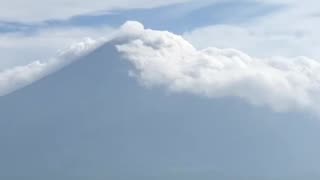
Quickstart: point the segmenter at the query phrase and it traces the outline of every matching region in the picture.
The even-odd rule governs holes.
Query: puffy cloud
[[[319,94],[320,92],[320,63],[316,60],[304,57],[290,58],[279,57],[260,59],[251,57],[244,53],[233,49],[221,49],[210,47],[199,50],[180,36],[168,32],[145,29],[140,24],[131,22],[123,26],[123,29],[134,29],[127,41],[117,46],[120,53],[134,65],[135,69],[132,74],[143,84],[149,87],[159,86],[164,87],[173,92],[185,92],[213,98],[230,96],[241,98],[254,105],[266,105],[277,111],[282,111],[296,109],[316,109],[320,104]]]

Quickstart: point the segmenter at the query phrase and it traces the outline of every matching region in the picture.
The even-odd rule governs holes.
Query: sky
[[[70,0],[29,0],[25,2],[13,0],[1,2],[0,10],[0,99],[0,126],[25,130],[21,125],[19,113],[11,117],[20,120],[15,122],[1,121],[1,112],[9,119],[11,112],[17,111],[31,119],[31,125],[39,123],[37,118],[46,117],[51,121],[62,116],[53,126],[60,131],[58,124],[65,118],[72,117],[80,119],[81,123],[75,126],[75,133],[91,131],[95,128],[104,127],[101,116],[110,116],[99,110],[96,104],[109,106],[113,120],[118,118],[136,128],[144,124],[155,129],[155,138],[159,138],[160,144],[153,144],[152,136],[146,138],[144,133],[154,133],[144,129],[140,132],[131,129],[122,136],[115,129],[123,131],[128,126],[112,120],[108,130],[117,134],[122,142],[131,144],[131,140],[142,146],[133,146],[134,152],[121,152],[119,166],[125,164],[126,156],[136,153],[140,156],[145,153],[151,157],[140,159],[143,166],[153,158],[152,153],[163,150],[178,164],[172,165],[170,159],[161,159],[161,152],[155,164],[161,169],[169,164],[176,168],[182,168],[189,161],[202,165],[197,167],[189,166],[185,169],[200,168],[203,172],[214,160],[207,162],[205,156],[211,152],[224,152],[221,157],[214,156],[221,166],[214,165],[223,172],[231,172],[247,176],[254,164],[258,164],[253,175],[269,174],[288,175],[298,169],[303,173],[320,173],[317,154],[320,147],[316,141],[319,137],[320,87],[320,54],[318,50],[320,43],[319,2],[315,0],[178,0],[112,0],[108,1],[94,0],[90,1]],[[66,155],[62,146],[50,159],[47,155],[49,146],[40,143],[44,148],[41,155],[53,162],[52,166],[59,172],[69,173],[68,169],[59,169],[59,163],[79,173],[89,163],[80,157],[85,151],[81,149],[75,158],[81,162],[78,168],[66,163],[59,155]],[[63,128],[63,134],[57,138],[59,142],[72,149],[83,148],[81,142],[72,143],[75,139]],[[169,134],[164,138],[169,139],[170,132],[182,145],[175,146],[174,138],[168,142],[173,148],[173,155],[163,147],[167,144],[161,137],[161,128],[168,130]],[[46,108],[44,100],[51,92],[63,95],[63,105],[57,106],[59,102],[54,99],[47,99],[50,103]],[[86,141],[97,154],[94,158],[93,164],[106,163],[98,159],[103,153],[96,149],[97,144]],[[194,143],[209,149],[190,148],[184,140],[185,135]],[[91,125],[87,118],[86,108],[95,113],[92,119],[98,120]],[[24,138],[23,133],[12,136],[9,131],[4,131],[5,137]],[[11,144],[10,138],[4,138],[8,147],[20,147],[21,143]],[[121,60],[121,64],[99,61],[104,58]],[[91,138],[101,138],[105,131],[99,130]],[[134,167],[134,156],[129,156],[128,168]],[[161,121],[162,117],[172,120],[173,126],[168,129],[167,121]],[[126,112],[139,120],[132,122],[122,112]],[[82,94],[85,100],[95,108],[89,108],[81,102]],[[181,128],[179,118],[186,119],[185,129]],[[102,94],[109,89],[114,95],[123,96],[118,99],[111,94]],[[54,87],[60,81],[68,84],[64,87]],[[178,154],[186,145],[189,149],[185,154]],[[48,131],[44,139],[54,136],[54,132]],[[11,163],[8,172],[14,171],[14,162]],[[209,142],[211,137],[218,147],[214,147]],[[155,147],[148,147],[143,142],[151,142]],[[67,126],[72,127],[73,120],[65,122]],[[199,161],[195,153],[204,153]],[[151,109],[145,115],[140,109]],[[81,59],[87,59],[88,64],[81,64]],[[77,112],[77,104],[82,111],[78,114],[71,114]],[[156,120],[150,122],[144,122],[149,117]],[[40,137],[42,132],[35,131],[35,136]],[[72,107],[69,112],[65,111],[68,104]],[[33,143],[39,143],[43,139],[34,139]],[[99,169],[88,169],[92,173],[96,171],[100,173]],[[46,122],[38,126],[48,128]],[[34,106],[24,107],[29,101]],[[110,63],[115,67],[104,69]],[[213,124],[217,126],[211,131],[209,127]],[[115,147],[122,147],[123,144],[115,143]],[[249,160],[241,167],[245,157]],[[103,102],[109,98],[115,102]],[[126,68],[125,78],[121,73]],[[266,156],[259,162],[260,155]],[[272,167],[273,162],[279,162],[276,166]],[[65,143],[63,135],[69,138]],[[234,151],[236,144],[240,151]],[[37,169],[40,163],[31,167]],[[68,98],[76,100],[68,103]],[[44,159],[34,159],[43,163]],[[90,78],[97,80],[95,85]],[[200,117],[199,124],[194,120]],[[151,117],[155,113],[160,117]],[[26,151],[35,151],[32,147]],[[102,82],[104,77],[109,82]],[[24,99],[22,104],[18,97]],[[134,138],[142,136],[142,140]],[[239,160],[232,163],[233,158]],[[218,127],[225,128],[225,132]],[[117,128],[112,130],[114,124]],[[107,148],[102,144],[102,149]],[[88,63],[92,59],[92,65]],[[211,107],[217,108],[211,111]],[[30,157],[20,156],[26,159]]]
[[[319,55],[316,49],[318,43],[317,22],[317,1],[309,0],[303,3],[299,1],[268,1],[258,0],[234,1],[230,0],[204,1],[147,1],[113,1],[93,3],[78,2],[73,0],[49,1],[41,1],[31,0],[23,6],[15,1],[5,2],[2,7],[0,19],[1,58],[0,69],[28,63],[37,60],[45,60],[54,55],[60,50],[87,37],[97,38],[106,37],[127,20],[135,20],[143,23],[146,27],[161,30],[167,30],[181,35],[199,49],[211,46],[222,48],[232,48],[240,50],[250,55],[259,57],[282,56],[290,57],[305,56],[316,59]]]

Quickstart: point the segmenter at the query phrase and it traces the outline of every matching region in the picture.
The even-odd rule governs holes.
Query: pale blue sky
[[[44,28],[61,27],[67,28],[70,26],[80,27],[87,26],[93,27],[98,26],[103,26],[107,25],[117,27],[128,20],[135,20],[141,22],[147,27],[162,30],[166,30],[178,33],[182,33],[197,28],[217,24],[236,24],[254,20],[264,15],[278,11],[286,6],[281,5],[263,4],[264,3],[245,1],[225,1],[211,3],[209,2],[202,2],[198,2],[180,3],[172,5],[168,5],[160,7],[149,9],[121,10],[115,10],[103,12],[99,14],[87,14],[79,15],[63,20],[48,19],[44,21],[33,23],[24,23],[12,21],[0,21],[0,32],[4,33],[15,32],[31,33]]]

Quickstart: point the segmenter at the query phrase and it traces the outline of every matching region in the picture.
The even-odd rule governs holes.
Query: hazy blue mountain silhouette
[[[128,77],[130,64],[120,58],[112,42],[108,43],[61,70],[9,95],[0,98],[0,177],[7,180],[16,179],[30,180],[57,179],[61,180],[80,179],[149,180],[155,179],[190,180],[202,180],[217,179],[221,180],[246,179],[275,179],[270,177],[277,176],[282,177],[299,175],[304,179],[317,179],[314,174],[320,172],[320,161],[319,122],[306,114],[298,113],[275,113],[265,108],[251,107],[239,100],[230,98],[212,99],[185,94],[171,94],[162,89],[149,89],[142,86],[133,78]]]

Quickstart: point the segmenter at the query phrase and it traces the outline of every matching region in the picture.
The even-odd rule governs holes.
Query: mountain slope
[[[171,94],[162,89],[149,89],[142,86],[127,74],[132,65],[120,58],[113,42],[109,42],[61,70],[7,96],[0,97],[0,140],[1,144],[0,155],[0,175],[6,179],[153,179],[213,179],[241,179],[234,174],[259,176],[288,175],[298,170],[302,173],[318,171],[317,153],[320,148],[318,141],[319,134],[319,123],[309,118],[305,114],[291,113],[274,113],[266,109],[251,107],[236,99],[221,99],[215,100],[184,94]],[[216,174],[216,170],[229,176]]]

